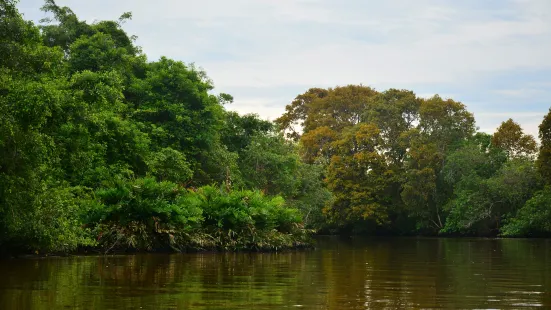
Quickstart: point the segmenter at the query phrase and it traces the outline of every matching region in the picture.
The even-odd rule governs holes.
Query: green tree
[[[549,112],[545,117],[539,127],[539,136],[541,144],[537,160],[537,166],[540,173],[544,178],[547,184],[551,184],[551,108]]]
[[[318,187],[321,175],[300,162],[296,146],[273,133],[273,124],[251,115],[241,116],[225,111],[223,105],[233,100],[228,94],[213,95],[211,82],[201,70],[167,58],[150,63],[122,28],[122,23],[131,17],[131,13],[124,13],[118,21],[102,21],[92,24],[80,20],[70,8],[58,6],[53,0],[47,0],[42,8],[54,18],[40,28],[22,19],[13,1],[3,0],[0,4],[0,188],[0,249],[13,248],[24,251],[71,251],[80,246],[99,246],[107,249],[116,247],[138,249],[201,247],[207,237],[212,247],[236,248],[274,248],[302,243],[304,235],[298,209],[290,205],[304,203],[307,188],[318,194],[324,193]],[[225,216],[233,213],[244,227],[201,227],[186,210],[198,197],[185,190],[185,186],[199,186],[213,183],[226,183],[226,194],[221,194],[217,212]],[[254,208],[248,211],[249,204],[233,200],[249,199],[247,191],[233,191],[230,181],[236,179],[236,189],[245,186],[265,189],[269,194],[286,196],[293,201],[283,207],[284,200],[254,194]],[[261,217],[269,213],[274,226],[266,226]],[[238,230],[245,235],[238,238],[232,235]],[[188,224],[194,222],[194,230],[188,230]],[[318,210],[322,199],[316,196]],[[198,209],[210,207],[207,201]]]
[[[45,249],[51,251],[74,249],[77,245],[86,245],[90,240],[79,224],[78,199],[81,195],[80,191],[60,178],[62,174],[58,165],[61,153],[55,135],[63,124],[61,117],[71,106],[67,80],[63,75],[63,54],[61,49],[47,47],[42,44],[39,30],[32,23],[23,21],[16,9],[14,1],[0,1],[0,25],[1,31],[0,40],[0,110],[0,246],[10,246],[25,250]]]
[[[377,225],[385,224],[388,219],[387,209],[388,205],[388,199],[386,195],[387,180],[392,176],[388,174],[385,158],[377,151],[377,147],[381,144],[380,131],[374,124],[360,124],[346,130],[341,140],[334,141],[334,146],[337,150],[338,155],[332,156],[328,169],[326,181],[329,188],[335,196],[333,203],[326,210],[332,220],[342,223],[352,222],[360,220],[369,221]]]
[[[503,227],[502,232],[503,236],[551,236],[551,189],[548,187],[543,190],[536,193],[524,205],[518,212],[515,217],[511,218]]]
[[[406,208],[416,219],[418,228],[436,232],[444,227],[446,216],[444,206],[452,193],[445,184],[442,173],[447,154],[458,147],[474,134],[474,116],[468,112],[463,104],[450,99],[444,100],[437,96],[422,101],[419,112],[420,116],[419,124],[416,129],[410,132],[407,136],[409,140],[409,149],[405,164],[406,170],[401,195]]]
[[[286,105],[286,113],[279,117],[275,122],[286,134],[287,137],[296,141],[300,140],[302,130],[304,126],[304,123],[309,114],[310,107],[314,101],[322,99],[328,95],[329,91],[324,89],[316,88],[311,88],[305,93],[297,96],[290,105]]]
[[[227,148],[231,152],[241,152],[250,144],[252,137],[253,137],[259,134],[268,134],[274,130],[274,125],[268,121],[260,119],[258,115],[254,114],[239,115],[238,113],[229,111],[225,113],[224,126],[221,132],[221,141]]]
[[[239,163],[240,168],[246,187],[260,189],[265,193],[271,195],[281,194],[285,197],[290,197],[296,194],[299,180],[296,175],[300,165],[300,159],[294,150],[294,145],[287,141],[280,135],[258,135],[251,137],[251,141],[247,147],[243,150]]]
[[[524,134],[520,125],[509,118],[507,121],[503,122],[494,134],[492,138],[492,144],[504,150],[513,158],[525,156],[532,157],[537,153],[537,145],[535,140],[532,135]]]
[[[418,98],[412,91],[404,90],[390,89],[376,95],[373,100],[373,107],[365,110],[363,117],[367,123],[373,123],[380,129],[381,137],[383,140],[383,151],[388,160],[398,167],[402,166],[404,160],[407,153],[407,141],[404,141],[407,132],[414,128],[419,121],[419,110],[422,100]]]
[[[510,158],[508,151],[492,143],[495,137],[487,134],[478,133],[447,157],[443,171],[444,179],[453,193],[453,194],[444,207],[449,214],[446,223],[440,233],[451,234],[492,235],[500,234],[502,223],[512,217],[537,190],[541,188],[541,181],[536,172],[534,164],[529,157],[518,157]]]

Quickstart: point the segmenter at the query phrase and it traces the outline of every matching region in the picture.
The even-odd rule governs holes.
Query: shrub
[[[85,221],[93,228],[100,246],[105,253],[114,250],[133,250],[140,251],[169,250],[180,251],[192,249],[251,250],[271,250],[308,245],[308,236],[302,225],[302,218],[298,209],[286,207],[284,199],[278,196],[274,197],[264,196],[261,192],[244,190],[227,192],[221,187],[207,186],[194,190],[187,190],[174,183],[165,181],[159,182],[152,178],[142,178],[134,180],[118,180],[110,186],[97,190],[94,199],[87,200]]]
[[[536,193],[531,199],[527,201],[514,218],[510,219],[502,228],[502,236],[551,236],[551,187],[546,187],[545,189]]]

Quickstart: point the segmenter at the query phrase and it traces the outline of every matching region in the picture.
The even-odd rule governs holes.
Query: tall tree
[[[371,108],[365,110],[363,116],[365,122],[376,124],[380,131],[383,142],[382,148],[386,157],[395,165],[401,166],[407,152],[407,144],[404,140],[407,132],[415,127],[419,121],[419,110],[422,100],[418,98],[412,91],[404,90],[391,89],[377,94],[373,99],[373,104]]]
[[[304,122],[308,116],[310,108],[314,101],[321,99],[327,96],[329,91],[324,89],[316,88],[311,88],[306,92],[296,97],[291,104],[286,106],[286,112],[274,122],[281,128],[279,129],[285,132],[287,137],[296,141],[300,139],[302,130],[304,126]]]
[[[337,153],[332,157],[328,168],[326,181],[329,188],[335,196],[334,203],[326,209],[333,220],[346,224],[351,222],[366,221],[379,225],[387,222],[388,218],[387,208],[389,203],[386,193],[388,179],[386,162],[383,156],[377,151],[377,147],[381,144],[380,131],[374,124],[360,124],[346,129],[341,138],[333,143]]]
[[[429,229],[433,232],[437,232],[444,227],[446,215],[444,211],[444,206],[451,193],[445,184],[442,173],[443,168],[447,154],[458,147],[474,134],[474,117],[463,104],[450,99],[444,100],[437,95],[431,98],[422,101],[419,112],[420,116],[419,125],[409,135],[409,149],[405,165],[406,170],[403,184],[402,199],[406,207],[417,220],[418,228]]]
[[[545,117],[539,127],[539,136],[541,145],[537,161],[537,166],[541,175],[543,176],[547,184],[551,184],[551,108],[549,112]]]
[[[520,125],[509,118],[508,120],[503,122],[494,134],[492,138],[492,144],[506,151],[511,158],[522,157],[533,157],[537,151],[537,145],[535,139],[530,135],[524,133]]]

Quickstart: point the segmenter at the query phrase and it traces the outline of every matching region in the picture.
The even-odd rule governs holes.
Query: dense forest
[[[84,249],[105,252],[125,250],[274,250],[308,245],[311,233],[414,235],[542,236],[551,234],[551,110],[540,125],[540,146],[511,119],[503,122],[494,135],[476,132],[474,116],[459,102],[434,96],[428,99],[419,98],[412,91],[392,89],[380,92],[365,86],[352,85],[327,89],[313,88],[300,95],[286,107],[286,113],[272,123],[252,114],[240,115],[227,109],[234,99],[228,94],[217,94],[205,72],[191,65],[165,57],[151,62],[122,27],[133,15],[124,13],[119,20],[88,23],[79,19],[70,9],[47,0],[42,8],[50,17],[37,25],[24,19],[18,11],[15,0],[0,0],[0,250],[6,252],[66,252]]]
[[[493,135],[476,131],[474,117],[462,103],[436,96],[427,99],[419,98],[412,91],[392,89],[380,92],[364,86],[347,86],[330,89],[311,89],[300,95],[286,109],[286,113],[276,121],[290,139],[300,143],[303,162],[323,167],[324,182],[334,197],[323,208],[325,224],[341,232],[379,234],[408,234],[498,236],[542,236],[551,234],[551,124],[551,110],[540,126],[540,151],[533,136],[525,134],[520,126],[511,119],[503,122]]]

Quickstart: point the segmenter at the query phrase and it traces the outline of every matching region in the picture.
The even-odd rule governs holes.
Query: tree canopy
[[[139,250],[201,248],[205,246],[227,248],[275,248],[303,244],[305,234],[301,212],[309,209],[310,219],[320,219],[304,201],[311,198],[311,191],[320,194],[316,207],[319,212],[330,195],[321,182],[320,170],[299,160],[296,143],[288,142],[275,129],[273,124],[254,115],[241,115],[226,110],[224,105],[232,102],[231,94],[214,94],[212,83],[205,73],[192,65],[164,57],[151,62],[121,26],[132,14],[124,12],[118,21],[101,21],[90,24],[79,19],[70,8],[59,6],[52,0],[47,0],[42,8],[51,17],[38,26],[24,20],[17,10],[15,1],[0,0],[0,249],[67,251],[83,247]],[[219,241],[205,243],[206,238]]]
[[[512,223],[526,211],[520,211],[533,195],[543,188],[542,176],[545,172],[545,120],[541,127],[540,138],[543,142],[538,161],[539,174],[534,161],[538,146],[534,138],[524,133],[519,124],[510,119],[504,122],[493,135],[476,132],[474,117],[462,103],[436,95],[430,98],[419,98],[412,91],[393,89],[380,92],[366,86],[350,85],[327,89],[313,88],[300,95],[286,108],[286,113],[275,121],[289,138],[300,142],[302,159],[306,162],[319,164],[325,169],[325,184],[335,197],[323,209],[328,222],[342,232],[398,234],[422,233],[427,234],[494,235],[503,234],[502,225]],[[504,232],[515,235],[508,227]]]

